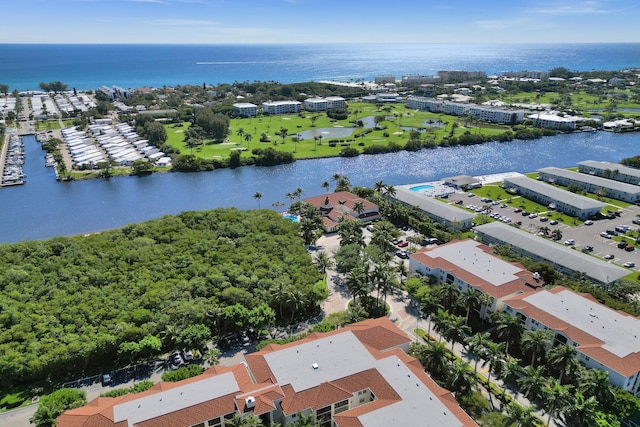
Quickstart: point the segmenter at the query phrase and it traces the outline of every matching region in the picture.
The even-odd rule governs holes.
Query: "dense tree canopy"
[[[251,325],[263,325],[277,317],[287,322],[295,312],[313,311],[324,295],[317,287],[321,276],[305,250],[296,225],[271,211],[246,212],[234,209],[219,209],[211,211],[188,212],[89,236],[59,237],[47,240],[0,245],[0,376],[4,387],[47,377],[78,376],[100,364],[110,364],[120,356],[123,362],[138,355],[143,357],[157,349],[157,342],[152,336],[161,338],[166,348],[177,342],[196,341],[207,334],[194,325],[206,325],[214,336],[236,331]],[[283,282],[300,292],[302,301],[290,310],[271,290]],[[237,304],[250,308],[246,323],[226,320],[224,309]]]

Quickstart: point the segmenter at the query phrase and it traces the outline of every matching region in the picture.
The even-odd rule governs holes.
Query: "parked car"
[[[503,203],[503,204],[500,205],[501,208],[505,208],[509,205]]]
[[[604,231],[600,233],[600,236],[607,239],[611,239],[612,237],[612,235],[611,235],[605,231]]]
[[[104,374],[101,376],[101,380],[102,386],[106,386],[112,384],[112,380],[113,382],[111,375],[107,373],[108,374]]]
[[[395,255],[402,259],[407,259],[409,258],[409,254],[408,251],[397,251]]]
[[[625,225],[620,225],[615,227],[615,231],[616,231],[623,234],[627,232],[629,229],[629,227]]]
[[[624,251],[630,252],[635,250],[635,247],[631,245],[626,245],[624,249],[626,250]]]
[[[618,232],[614,230],[606,230],[606,234],[607,233],[612,236],[617,236],[618,234]]]
[[[184,361],[187,362],[192,361],[194,358],[194,356],[191,350],[187,349],[185,350],[183,350]]]
[[[627,268],[631,268],[635,267],[635,263],[633,262],[626,262],[622,265]]]
[[[633,224],[640,225],[640,219],[636,219],[638,218],[632,220],[632,222]]]
[[[558,223],[558,221],[556,220],[551,220],[549,224],[552,225],[557,225]]]
[[[523,225],[522,224],[522,221],[518,220],[519,221],[515,221],[515,224],[519,226]]]
[[[626,241],[620,241],[617,245],[617,247],[621,249],[625,249],[627,245]]]
[[[540,218],[540,222],[547,222],[549,220],[548,217],[543,217],[545,216],[541,217]]]
[[[539,216],[535,213],[531,213],[529,216],[529,218],[534,219]]]
[[[569,246],[574,245],[575,245],[575,240],[573,239],[569,239],[564,241],[564,244]]]
[[[400,247],[406,247],[410,244],[409,243],[405,241],[401,241],[397,243],[397,246]]]
[[[522,211],[522,209],[518,208],[517,208],[513,210],[515,211],[513,212],[517,213]]]
[[[583,249],[588,252],[591,252],[595,249],[592,246],[588,245],[586,247],[585,245]]]
[[[595,223],[591,220],[588,220],[584,222],[584,226],[585,225],[589,226],[594,224]]]
[[[612,254],[608,254],[604,256],[604,259],[609,260],[613,259],[616,257]]]
[[[530,214],[530,212],[526,211],[522,211],[521,214],[523,216],[529,216]]]
[[[183,361],[182,357],[179,352],[177,352],[177,351],[173,353],[170,358],[172,364],[177,365],[179,365],[183,363]]]

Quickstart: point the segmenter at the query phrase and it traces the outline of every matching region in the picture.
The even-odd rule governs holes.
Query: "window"
[[[349,409],[349,402],[348,400],[344,400],[340,402],[339,402],[334,405],[334,410],[335,414],[337,414],[345,411]]]

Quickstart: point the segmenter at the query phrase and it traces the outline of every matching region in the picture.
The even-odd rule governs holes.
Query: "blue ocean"
[[[232,83],[236,81],[276,81],[284,83],[326,80],[348,81],[361,79],[370,80],[377,75],[393,75],[399,79],[402,75],[415,74],[429,75],[441,70],[482,70],[491,75],[508,71],[531,70],[546,70],[563,66],[573,71],[612,70],[640,67],[640,43],[618,43],[611,44],[339,44],[239,45],[94,45],[0,44],[0,83],[8,84],[12,90],[37,89],[39,82],[60,81],[78,89],[94,89],[102,85],[117,85],[125,87],[160,87],[166,85]]]

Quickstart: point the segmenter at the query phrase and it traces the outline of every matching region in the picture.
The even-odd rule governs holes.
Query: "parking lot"
[[[562,245],[565,240],[574,239],[575,245],[568,245],[577,250],[581,250],[590,245],[593,249],[590,254],[604,259],[607,254],[615,256],[608,261],[620,265],[630,262],[635,264],[634,270],[638,270],[640,263],[640,255],[637,250],[627,251],[617,247],[618,241],[602,237],[601,233],[621,225],[628,225],[630,230],[637,231],[640,227],[632,222],[640,212],[640,207],[632,205],[621,210],[620,216],[612,219],[604,219],[593,221],[591,225],[582,224],[573,226],[555,222],[548,219],[547,212],[534,213],[524,216],[520,209],[496,202],[484,203],[480,197],[461,197],[460,206],[482,213],[482,208],[489,205],[492,211],[486,214],[497,216],[496,220],[503,218],[502,222],[515,224],[524,230],[536,234],[540,232],[542,228],[548,228],[550,233],[557,229],[562,233],[562,238],[557,242]],[[635,239],[627,238],[629,245],[634,245]]]

